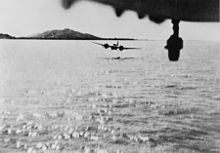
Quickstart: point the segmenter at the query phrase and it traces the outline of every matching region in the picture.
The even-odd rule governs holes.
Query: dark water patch
[[[105,85],[105,88],[110,89],[121,89],[122,87],[123,86],[113,85]]]
[[[172,89],[173,88],[177,88],[179,86],[177,85],[166,85],[165,88]]]
[[[163,131],[159,131],[163,133],[158,133],[159,137],[158,135],[157,141],[158,143],[163,144],[168,142],[170,143],[181,144],[187,142],[200,142],[198,141],[206,142],[207,140],[208,133],[204,131],[200,130],[190,129],[166,129]]]
[[[212,148],[215,148],[214,144],[213,144],[210,142],[205,141],[201,141],[197,140],[198,141],[190,141],[179,143],[175,146],[178,149],[182,148],[190,150],[194,152],[195,151],[202,153],[220,153],[220,152],[216,150],[216,151]]]
[[[173,91],[176,90],[175,92],[178,94],[178,91],[186,91],[197,90],[198,88],[199,87],[191,86],[186,86],[172,85],[169,85],[165,86],[165,89],[173,89]]]
[[[138,131],[142,134],[146,134],[153,135],[160,133],[167,133],[172,129],[166,128],[165,129],[155,130],[142,130]]]
[[[192,140],[193,141],[205,141],[208,136],[209,133],[201,129],[182,128],[174,127],[166,127],[166,128],[155,130],[144,130],[138,131],[142,134],[145,134],[150,135],[156,138],[156,141],[160,144],[164,144],[168,142],[173,143],[180,143],[186,141]]]
[[[188,129],[195,133],[203,135],[207,135],[216,134],[220,133],[220,127],[219,120],[214,120],[212,121],[208,119],[204,120],[205,119],[193,120],[195,119],[188,121],[186,120],[185,117],[181,120],[182,119],[178,119],[174,121],[173,120],[171,121],[167,121],[170,123],[179,127],[181,127],[185,130],[189,130]]]
[[[220,95],[218,96],[211,97],[213,98],[213,100],[219,101],[220,103]]]
[[[169,109],[160,111],[159,113],[160,115],[169,116],[181,115],[196,114],[200,112],[201,112],[201,110],[197,108],[172,108],[174,109]]]
[[[185,79],[189,78],[192,78],[194,76],[188,75],[182,75],[178,77],[183,78],[187,78]]]
[[[190,136],[185,136],[180,134],[176,134],[174,135],[164,135],[158,136],[160,137],[156,140],[158,144],[164,144],[170,142],[168,143],[180,144],[187,140],[187,141],[192,140],[199,140],[195,138]]]
[[[110,143],[114,144],[123,145],[128,145],[130,143],[125,139],[122,138],[118,138],[115,140],[110,141]]]
[[[101,94],[103,93],[96,91],[94,91],[92,92],[85,93],[81,96],[86,97],[99,96],[103,95]]]
[[[166,95],[167,98],[177,99],[179,96],[177,96],[181,94],[179,92],[175,92],[174,94],[173,92],[173,95],[168,94],[170,95]]]
[[[220,119],[220,112],[219,112],[213,111],[215,112],[211,112],[207,114],[211,116],[211,117],[218,118]]]
[[[206,131],[210,131],[210,133],[213,132],[211,133],[219,134],[220,132],[220,125],[215,125],[212,123],[214,125],[210,126],[207,126],[204,122],[204,125],[200,125],[204,127],[202,128],[206,130]]]
[[[165,94],[166,97],[171,98],[177,98],[184,93],[180,90],[179,91],[180,86],[178,85],[167,85],[163,87],[161,87],[161,89]]]
[[[207,135],[209,134],[207,132],[200,129],[183,128],[182,128],[167,127],[162,129],[156,130],[141,130],[140,133],[145,134],[158,134],[160,135],[159,138],[161,137],[162,138],[174,139],[176,138],[180,140],[181,139],[186,139],[188,138],[195,139],[195,137],[201,138],[200,137],[200,136]],[[180,137],[182,138],[179,138]]]
[[[198,89],[198,87],[190,86],[184,86],[186,87],[181,87],[177,89],[180,90],[185,90],[183,91],[190,90],[194,90]]]
[[[138,103],[139,104],[143,106],[145,106],[148,105],[146,106],[153,105],[156,103],[153,101],[148,101],[145,99],[141,99],[143,100],[139,100]]]
[[[121,123],[127,125],[134,125],[143,124],[147,124],[148,122],[149,121],[143,120],[137,119],[139,120],[131,119],[116,119],[116,122]]]
[[[110,61],[116,61],[114,60],[121,61],[129,60],[133,60],[136,58],[132,57],[122,57],[118,56],[120,57],[115,57],[109,58],[107,57],[102,59],[104,59]]]
[[[125,104],[127,103],[121,104],[123,103],[119,104],[115,104],[111,106],[114,108],[129,108],[130,104]]]
[[[38,107],[39,110],[48,110],[52,111],[65,110],[71,110],[74,108],[69,105],[67,105],[63,106],[65,105],[61,105],[59,106],[48,106],[42,107]]]
[[[116,115],[119,116],[123,118],[133,117],[134,115],[130,113],[125,113],[127,114],[120,114]]]
[[[193,82],[197,82],[198,84],[205,83],[209,82],[209,79],[205,77],[201,76],[197,76],[196,78],[192,79]]]

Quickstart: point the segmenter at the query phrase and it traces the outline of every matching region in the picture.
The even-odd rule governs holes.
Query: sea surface
[[[132,50],[121,52],[106,50],[100,46],[94,44],[90,41],[12,40],[0,40],[0,153],[40,153],[47,152],[64,153],[68,152],[79,153],[220,153],[220,42],[184,41],[184,48],[181,52],[181,56],[179,62],[169,62],[167,52],[164,48],[165,41],[121,41],[120,44],[129,47],[140,47],[140,50]],[[107,43],[115,43],[113,40]],[[104,41],[95,41],[101,43]]]

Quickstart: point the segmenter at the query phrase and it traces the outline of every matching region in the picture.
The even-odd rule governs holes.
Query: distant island
[[[1,34],[0,32],[0,39],[35,39],[52,40],[136,40],[132,38],[103,38],[92,35],[87,33],[83,33],[66,28],[67,29],[59,30],[52,30],[46,31],[42,33],[36,34],[31,36],[23,37],[17,37],[11,36],[7,34]]]
[[[4,34],[0,33],[0,39],[14,39],[16,38],[7,34]]]

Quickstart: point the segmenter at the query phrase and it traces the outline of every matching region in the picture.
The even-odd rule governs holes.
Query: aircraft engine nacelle
[[[105,49],[106,49],[110,46],[107,44],[105,44],[103,45]]]
[[[119,50],[121,51],[125,49],[124,48],[123,46],[119,46]]]

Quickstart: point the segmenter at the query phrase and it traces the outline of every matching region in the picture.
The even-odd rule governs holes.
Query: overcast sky
[[[117,18],[111,7],[89,2],[82,2],[78,3],[69,10],[64,10],[61,6],[60,0],[0,0],[0,33],[7,33],[16,36],[25,36],[53,29],[61,29],[68,28],[85,33],[90,33],[102,37],[124,37],[148,39],[156,39],[163,40],[168,38],[172,32],[172,26],[169,20],[159,25],[152,22],[147,18],[139,20],[135,12],[131,11],[125,12],[121,18]],[[220,40],[220,23],[202,23],[180,22],[180,34],[183,39],[188,40]]]

